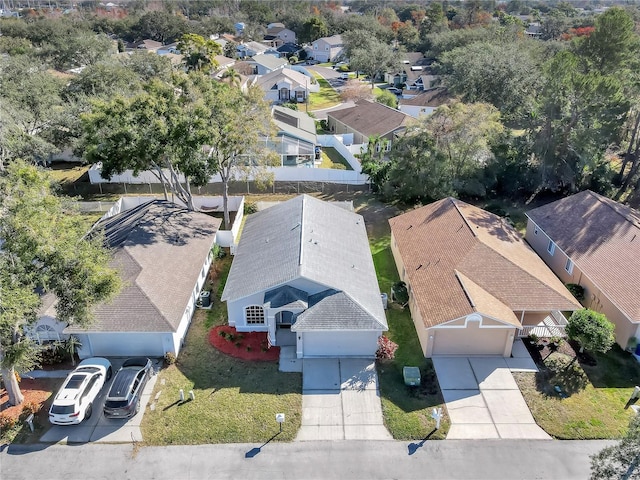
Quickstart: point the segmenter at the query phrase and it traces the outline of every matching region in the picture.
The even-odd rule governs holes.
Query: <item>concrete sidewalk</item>
[[[303,359],[303,403],[302,424],[295,441],[328,440],[390,440],[391,436],[384,426],[375,363],[367,359]]]
[[[514,379],[506,359],[502,357],[432,357],[451,423],[447,439],[552,439],[536,423]],[[524,360],[518,360],[516,369],[520,370],[532,367]]]

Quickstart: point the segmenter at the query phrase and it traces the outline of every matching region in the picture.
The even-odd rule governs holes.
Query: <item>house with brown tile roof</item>
[[[537,334],[561,335],[566,320],[560,312],[576,310],[582,308],[563,284],[526,243],[506,220],[484,210],[452,198],[447,198],[390,219],[391,233],[391,248],[401,280],[406,283],[409,294],[409,306],[425,357],[436,355],[497,355],[510,356],[514,338],[527,335],[532,331]]]
[[[628,347],[631,337],[640,338],[640,212],[588,190],[528,211],[526,240],[563,282],[578,284],[584,288],[583,306],[604,313],[615,326],[616,341],[622,348]]]
[[[449,92],[447,88],[441,87],[437,87],[426,91],[416,96],[409,98],[401,98],[399,101],[398,109],[402,112],[416,118],[422,115],[429,115],[435,111],[438,107],[449,103],[453,100],[453,96]]]
[[[370,136],[378,136],[382,139],[387,140],[389,148],[393,140],[397,135],[405,130],[407,122],[412,118],[397,110],[377,102],[361,100],[353,107],[333,111],[327,113],[328,128],[332,134],[354,134],[353,143],[358,144],[367,143]]]

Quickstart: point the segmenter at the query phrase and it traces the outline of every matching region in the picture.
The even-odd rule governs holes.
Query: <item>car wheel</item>
[[[112,376],[112,369],[110,366],[107,371],[106,378],[107,381],[109,381]]]
[[[92,411],[92,404],[90,403],[87,407],[85,415],[85,419],[89,419],[91,417]]]

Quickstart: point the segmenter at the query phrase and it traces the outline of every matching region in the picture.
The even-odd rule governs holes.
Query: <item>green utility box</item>
[[[420,370],[418,367],[414,367],[405,366],[403,369],[403,374],[405,385],[410,386],[419,386],[421,381],[420,374]]]

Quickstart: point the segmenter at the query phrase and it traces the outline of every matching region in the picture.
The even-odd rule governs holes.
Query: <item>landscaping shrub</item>
[[[539,339],[539,337],[534,333],[530,333],[528,337],[530,342],[533,344],[534,344],[538,343]]]
[[[577,284],[571,283],[567,283],[566,287],[569,291],[577,300],[582,301],[584,298],[584,288],[581,286]]]
[[[252,214],[257,212],[257,205],[255,202],[251,202],[245,201],[244,206],[244,213],[245,215]]]
[[[9,416],[5,414],[0,413],[0,430],[4,431],[12,429],[16,424],[16,419]]]
[[[341,72],[348,72],[350,71],[350,67],[347,65],[342,65],[337,69]]]
[[[173,365],[176,361],[176,357],[174,353],[170,352],[166,352],[164,356],[164,362],[168,365]]]
[[[43,406],[39,403],[33,402],[27,402],[23,405],[22,410],[22,415],[26,417],[31,414],[35,414],[39,412]]]
[[[213,254],[214,258],[221,259],[225,257],[226,253],[225,249],[216,244],[213,248]]]
[[[53,365],[57,364],[62,363],[65,359],[66,354],[64,346],[62,342],[53,342],[44,345],[40,351],[40,360],[42,365]]]
[[[376,352],[376,358],[379,360],[393,360],[395,357],[395,353],[398,347],[398,345],[385,336],[383,335],[378,338],[378,349]]]
[[[392,289],[392,299],[404,307],[408,303],[409,299],[408,289],[407,288],[406,283],[402,281],[398,281],[393,284]]]

